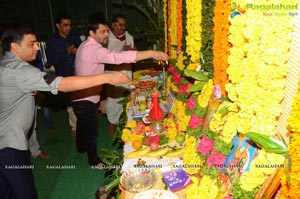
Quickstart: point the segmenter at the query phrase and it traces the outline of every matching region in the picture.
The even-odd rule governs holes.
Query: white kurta
[[[109,85],[107,87],[107,98],[105,104],[105,106],[107,117],[110,123],[114,124],[118,124],[120,116],[123,111],[122,105],[118,103],[119,101],[123,99],[124,95],[124,92],[128,91],[130,89],[130,85],[126,84],[122,84],[124,85],[115,86]],[[109,50],[118,51],[122,51],[124,46],[130,45],[132,49],[134,46],[134,41],[133,36],[132,36],[126,31],[125,30],[126,40],[122,41],[118,39],[113,35],[111,31],[109,33],[109,39],[108,48]],[[106,72],[110,72],[111,70],[115,71],[119,71],[127,75],[132,79],[132,69],[130,64],[123,64],[121,65],[115,65],[112,67],[110,67],[110,70],[106,70]]]

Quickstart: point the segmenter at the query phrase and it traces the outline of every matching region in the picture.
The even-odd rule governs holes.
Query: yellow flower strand
[[[168,27],[170,32],[170,39],[171,45],[177,45],[177,13],[177,0],[168,0],[171,1],[171,15],[169,16],[171,21],[170,27]],[[176,53],[177,49],[175,49],[171,47],[171,50],[170,55],[171,59],[177,58],[175,57],[177,56]]]
[[[282,170],[281,173],[281,184],[280,195],[279,199],[292,198],[298,198],[300,194],[300,167],[298,163],[300,162],[300,107],[300,83],[298,86],[298,92],[292,103],[292,111],[289,118],[288,119],[288,125],[291,130],[290,134],[291,140],[289,144],[289,156],[291,159],[291,163],[292,161],[291,167],[289,171],[290,179],[290,184],[288,184],[287,179],[287,175],[286,171]]]
[[[186,0],[186,7],[187,13],[186,18],[187,22],[186,23],[187,25],[186,30],[187,28],[186,45],[186,50],[187,54],[191,56],[191,61],[195,63],[200,63],[199,58],[200,60],[199,54],[201,47],[201,33],[202,31],[201,26],[201,22],[202,18],[201,15],[202,5],[202,1],[200,0]]]
[[[185,170],[188,174],[192,175],[198,173],[199,170],[203,163],[203,161],[202,161],[197,153],[196,148],[196,138],[192,136],[188,136],[187,134],[186,142],[186,146],[185,144],[184,151],[185,151],[183,161],[184,159],[184,165],[187,165],[187,169],[186,167]]]

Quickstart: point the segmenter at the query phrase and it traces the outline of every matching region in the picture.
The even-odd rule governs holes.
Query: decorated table
[[[198,198],[223,199],[269,199],[275,196],[279,198],[299,198],[299,173],[300,149],[299,145],[300,119],[299,101],[300,91],[299,79],[300,75],[300,23],[298,2],[294,0],[289,1],[281,0],[274,2],[268,1],[264,2],[256,0],[250,2],[242,0],[237,1],[185,0],[163,0],[163,12],[157,13],[163,15],[165,30],[165,50],[171,57],[166,67],[167,75],[165,86],[153,86],[147,94],[143,87],[145,82],[136,85],[141,87],[132,94],[133,103],[128,103],[126,109],[126,123],[122,128],[121,138],[123,143],[123,152],[122,177],[130,168],[146,168],[156,171],[156,183],[147,190],[165,190],[164,182],[168,179],[164,174],[165,168],[182,169],[192,182],[176,191],[167,186],[167,191],[175,194],[181,198],[194,199]],[[149,121],[153,90],[161,95],[160,106],[164,113],[162,118]],[[151,70],[145,73],[137,69],[135,81],[145,81],[144,76],[151,76]],[[134,197],[140,193],[133,193],[123,187],[121,182],[122,198]],[[151,80],[161,85],[162,80],[161,76]],[[131,186],[144,187],[135,183]]]
[[[206,191],[211,188],[217,192],[210,192],[217,195],[225,195],[228,190],[232,189],[232,185],[230,181],[240,181],[243,173],[250,173],[252,167],[256,168],[251,175],[260,175],[256,177],[261,179],[263,185],[261,191],[257,190],[252,197],[260,198],[267,194],[264,198],[273,195],[279,184],[279,180],[278,169],[283,169],[284,157],[280,154],[268,153],[268,151],[276,150],[283,153],[286,152],[286,148],[279,145],[261,151],[249,137],[232,135],[221,134],[220,138],[216,140],[217,135],[211,129],[219,129],[218,124],[220,119],[227,119],[236,120],[232,114],[238,109],[231,103],[218,99],[218,88],[213,85],[212,81],[206,78],[201,73],[186,70],[186,73],[198,79],[205,79],[206,82],[200,92],[190,98],[185,105],[180,101],[172,97],[162,100],[160,105],[164,111],[166,116],[160,120],[164,130],[157,131],[145,118],[150,112],[149,107],[144,110],[136,110],[141,106],[135,106],[140,103],[144,103],[145,98],[140,98],[135,92],[135,99],[132,99],[128,106],[128,120],[122,133],[124,160],[122,167],[123,175],[128,170],[132,168],[149,168],[154,169],[158,179],[150,190],[165,190],[167,185],[163,182],[162,171],[169,166],[175,169],[182,168],[191,178],[192,183],[179,190],[173,192],[180,198],[187,198],[187,195],[195,191],[200,182],[207,183],[202,185],[203,189],[201,195],[206,194],[209,199],[210,195]],[[133,198],[137,193],[124,189],[121,182],[122,198]],[[265,143],[258,141],[263,138],[258,134],[247,134],[260,144],[264,145]],[[216,184],[216,176],[223,184]],[[138,92],[143,92],[142,96],[148,95],[144,91],[134,90]],[[146,92],[152,93],[157,91],[151,89]],[[270,145],[275,144],[268,141],[265,142]],[[224,140],[232,140],[231,144]],[[218,191],[220,186],[223,190],[222,192]],[[266,172],[265,178],[261,172]],[[139,71],[140,74],[145,74],[143,71]],[[250,179],[249,175],[244,177]],[[187,105],[187,109],[182,107]],[[199,137],[203,138],[197,141]],[[255,139],[257,135],[259,139]],[[213,180],[211,176],[215,176]],[[171,92],[168,93],[172,96]]]

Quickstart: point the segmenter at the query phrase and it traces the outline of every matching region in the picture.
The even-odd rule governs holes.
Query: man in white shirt
[[[124,14],[118,13],[113,16],[111,29],[109,33],[109,38],[108,49],[114,51],[119,51],[136,50],[134,42],[133,36],[129,34],[126,30],[127,24],[127,18]],[[120,86],[113,86],[109,85],[106,87],[107,91],[107,98],[105,104],[105,106],[107,117],[110,123],[109,130],[109,135],[113,136],[114,134],[115,126],[118,124],[120,116],[123,111],[122,105],[118,102],[125,97],[131,87],[127,84],[124,84]],[[131,64],[122,64],[117,67],[110,67],[108,64],[106,67],[106,71],[119,71],[129,76],[132,80],[132,69]]]

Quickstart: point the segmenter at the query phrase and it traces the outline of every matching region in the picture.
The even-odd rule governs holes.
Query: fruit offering
[[[142,146],[142,141],[140,140],[134,140],[132,143],[132,147],[135,149],[140,149]]]
[[[180,144],[183,144],[185,141],[185,135],[181,134],[177,134],[175,140],[176,138],[176,142]]]

